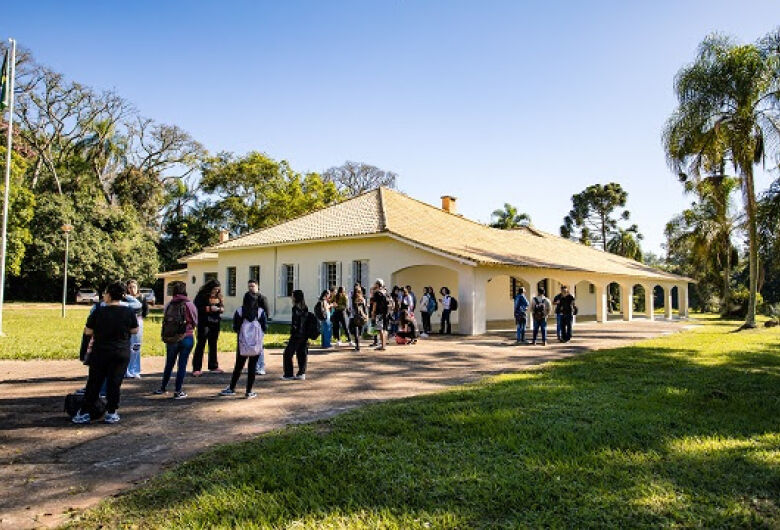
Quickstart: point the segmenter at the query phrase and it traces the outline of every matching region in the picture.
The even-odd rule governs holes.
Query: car
[[[141,297],[145,298],[145,299],[149,305],[156,305],[156,296],[152,288],[144,287],[140,287],[139,292]]]
[[[76,303],[89,303],[87,304],[97,303],[99,300],[99,296],[97,292],[93,289],[86,288],[82,288],[77,291],[76,296]]]

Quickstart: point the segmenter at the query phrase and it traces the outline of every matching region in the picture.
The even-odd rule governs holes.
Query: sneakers
[[[296,378],[292,376],[286,376],[284,375],[279,379],[287,381],[293,380]]]
[[[422,338],[427,338],[430,336],[426,333],[421,333],[420,336]]]
[[[236,392],[232,389],[228,387],[220,391],[218,395],[223,396],[235,396]]]
[[[216,369],[210,369],[209,371],[210,373],[219,374],[223,374],[224,372],[225,371],[219,368],[214,368]]]
[[[183,391],[177,391],[179,392],[174,392],[173,399],[178,400],[186,399],[189,396]]]
[[[337,341],[336,343],[336,347],[340,347],[342,345],[340,341]]]
[[[245,398],[248,399],[253,399],[257,397],[257,393],[253,392],[247,392],[249,393],[245,393]]]
[[[155,395],[163,395],[167,393],[166,389],[162,388],[158,388],[152,393]]]
[[[83,413],[82,414],[80,410],[76,415],[73,416],[72,421],[75,424],[89,424],[91,421],[91,417],[89,413]]]
[[[197,371],[193,371],[192,374],[193,377],[201,377],[202,375],[202,371],[200,370],[195,370]]]
[[[260,369],[255,372],[257,376],[258,375],[266,375],[266,373],[265,369]]]
[[[137,374],[133,374],[133,378],[136,379],[140,379],[138,380],[142,379],[142,377],[140,373],[135,373]]]
[[[120,417],[118,413],[116,412],[111,413],[107,412],[104,417],[104,422],[108,424],[115,424],[119,422],[120,421]]]
[[[299,374],[294,377],[295,380],[305,380],[306,378],[305,374]]]

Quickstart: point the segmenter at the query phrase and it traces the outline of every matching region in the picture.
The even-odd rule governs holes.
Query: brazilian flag
[[[9,62],[9,50],[6,50],[2,66],[2,70],[0,73],[0,112],[2,112],[5,108],[9,106],[10,102],[9,79],[10,81]]]

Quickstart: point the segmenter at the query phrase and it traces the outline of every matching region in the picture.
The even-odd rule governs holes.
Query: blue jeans
[[[321,322],[321,346],[324,348],[331,348],[332,328],[332,324],[329,319],[327,319]]]
[[[525,342],[525,335],[527,322],[525,317],[517,320],[516,323],[516,337],[517,341],[521,342]]]
[[[561,333],[562,325],[561,314],[557,312],[556,317],[556,333],[558,340],[561,340]]]
[[[173,368],[178,356],[178,364],[176,378],[175,391],[179,393],[182,389],[184,378],[186,374],[189,355],[193,347],[193,336],[186,336],[181,341],[174,343],[170,343],[166,345],[167,354],[166,361],[161,387],[164,390],[169,382]]]
[[[547,332],[546,334],[547,323],[546,318],[542,320],[534,320],[533,327],[533,342],[535,343],[537,339],[537,335],[540,328],[541,329],[542,339],[543,342],[546,342],[546,338]]]
[[[143,319],[139,317],[138,319],[139,329],[138,333],[134,335],[131,335],[130,342],[130,360],[127,368],[125,377],[131,377],[141,374],[141,345],[143,330]]]

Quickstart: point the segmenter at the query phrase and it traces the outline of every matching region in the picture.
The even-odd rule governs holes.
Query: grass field
[[[396,528],[533,527],[780,527],[780,333],[777,328],[731,333],[738,323],[711,320],[696,329],[627,347],[587,354],[547,365],[539,370],[491,378],[447,392],[369,406],[326,421],[288,428],[247,442],[216,448],[159,476],[134,492],[106,502],[72,524],[76,527],[101,525],[145,528],[374,527]]]
[[[54,304],[17,304],[11,303],[4,306],[4,330],[7,336],[0,338],[0,359],[77,359],[84,325],[88,316],[89,306],[68,306],[65,319],[61,318],[61,309]],[[142,356],[156,356],[165,355],[165,345],[160,341],[161,321],[161,310],[153,310],[144,323],[144,340],[142,348]],[[265,340],[266,347],[282,347],[289,336],[289,325],[271,324]],[[236,334],[232,331],[231,322],[226,320],[222,326],[219,342],[219,351],[236,351]]]

